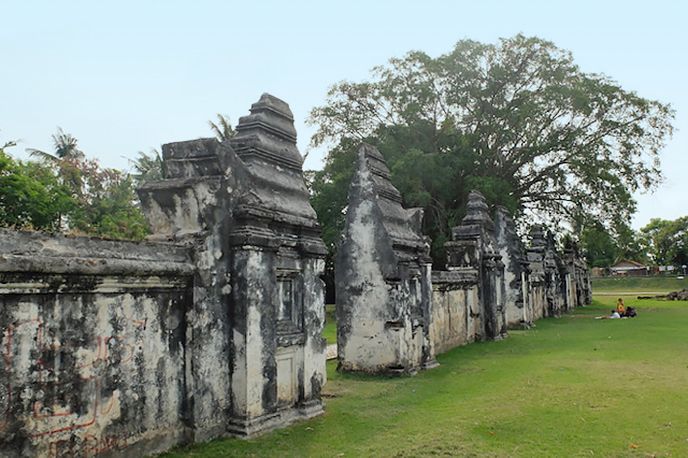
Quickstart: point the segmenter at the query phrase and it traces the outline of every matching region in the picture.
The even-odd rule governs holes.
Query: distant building
[[[607,268],[597,267],[593,267],[592,270],[592,276],[595,277],[603,277],[607,275]]]
[[[672,273],[677,270],[677,267],[672,265],[667,265],[669,266],[658,266],[657,268],[659,273],[662,274],[667,274]]]
[[[649,267],[642,264],[634,261],[626,260],[621,260],[614,264],[609,268],[611,272],[612,276],[642,276],[649,275]]]

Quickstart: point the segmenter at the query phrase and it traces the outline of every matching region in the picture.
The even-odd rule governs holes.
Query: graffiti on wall
[[[72,456],[76,449],[86,457],[126,446],[126,438],[96,435],[110,419],[118,417],[122,392],[119,388],[122,372],[135,370],[137,357],[144,351],[145,333],[148,320],[131,317],[117,316],[111,320],[111,329],[93,333],[93,337],[84,339],[83,328],[77,333],[63,327],[52,326],[41,318],[34,318],[18,321],[3,330],[1,351],[3,367],[0,389],[0,434],[14,421],[21,420],[33,442],[46,442],[48,457]]]

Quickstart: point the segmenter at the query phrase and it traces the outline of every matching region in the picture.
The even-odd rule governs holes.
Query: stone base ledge
[[[279,412],[268,414],[262,416],[249,419],[230,419],[227,426],[227,433],[231,435],[243,438],[250,438],[273,431],[279,428],[287,427],[299,422],[311,419],[324,413],[322,402],[318,399],[304,404],[303,406],[295,408],[289,408]]]

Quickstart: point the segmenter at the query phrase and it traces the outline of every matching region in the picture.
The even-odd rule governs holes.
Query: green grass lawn
[[[505,341],[478,343],[460,347],[439,356],[440,367],[412,377],[394,379],[336,373],[335,362],[328,362],[328,382],[323,391],[326,413],[320,417],[251,440],[227,439],[176,450],[165,457],[205,457],[248,456],[263,457],[462,456],[522,457],[553,456],[688,456],[688,303],[656,301],[632,301],[639,311],[637,319],[597,320],[593,316],[608,314],[617,298],[601,295],[592,306],[575,310],[573,316],[540,320],[534,329],[512,332]]]
[[[606,278],[593,278],[592,283],[593,293],[624,292],[630,293],[643,292],[662,292],[667,293],[673,291],[677,291],[688,288],[688,277],[683,278],[671,277],[618,277],[616,278],[608,277]]]
[[[326,304],[325,321],[325,327],[323,332],[323,336],[327,339],[328,346],[337,342],[336,317],[336,310],[334,304]]]

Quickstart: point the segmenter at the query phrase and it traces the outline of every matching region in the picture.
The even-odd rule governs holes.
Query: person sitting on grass
[[[600,316],[594,318],[598,319],[620,319],[621,317],[617,311],[616,310],[612,310],[610,311],[611,315],[609,316]]]
[[[626,311],[622,298],[619,298],[617,302],[616,310],[617,312],[620,316],[624,316],[624,315]]]
[[[628,306],[623,316],[626,317],[636,317],[637,315],[637,311],[634,307]]]

